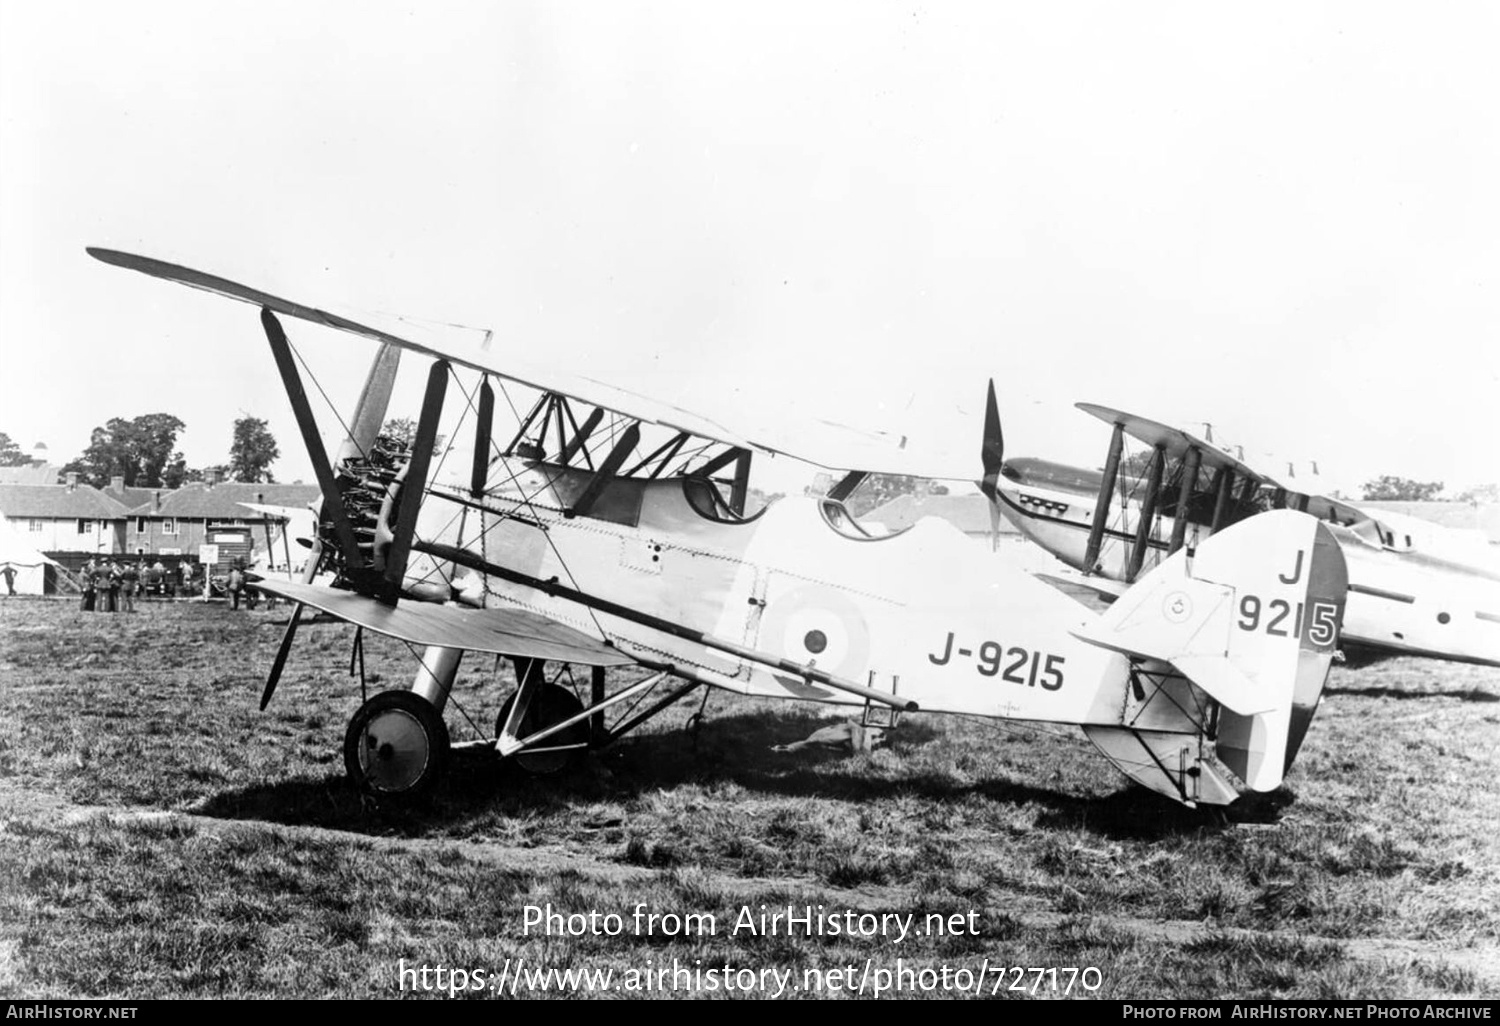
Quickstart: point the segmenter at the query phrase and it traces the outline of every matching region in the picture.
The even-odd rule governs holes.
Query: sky
[[[1500,480],[1500,16],[1490,4],[1197,3],[561,2],[0,3],[0,431],[66,462],[108,418],[166,411],[186,422],[179,443],[191,466],[225,462],[236,417],[264,417],[281,444],[278,480],[312,478],[254,309],[92,261],[83,248],[100,245],[181,263],[317,306],[493,330],[496,352],[599,377],[708,413],[793,427],[814,416],[908,437],[915,450],[978,456],[985,382],[996,380],[1008,452],[1100,465],[1109,429],[1071,407],[1084,400],[1202,429],[1279,471],[1288,461],[1346,495],[1383,473],[1464,488]],[[371,354],[367,343],[292,323],[287,328],[333,404],[348,411]],[[416,415],[421,361],[409,361],[394,414]],[[806,469],[778,460],[759,481],[779,489]]]

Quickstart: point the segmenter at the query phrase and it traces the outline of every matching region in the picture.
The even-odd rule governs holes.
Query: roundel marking
[[[1170,623],[1179,624],[1185,622],[1191,618],[1193,610],[1192,602],[1187,594],[1181,591],[1174,591],[1166,596],[1163,601],[1162,610],[1164,616]]]
[[[774,655],[799,663],[816,663],[817,668],[829,673],[862,681],[870,650],[869,630],[864,617],[856,602],[838,589],[824,585],[807,584],[794,587],[769,603],[763,616],[759,636],[759,647]]]

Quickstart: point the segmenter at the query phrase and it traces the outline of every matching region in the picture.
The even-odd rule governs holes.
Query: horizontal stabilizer
[[[259,591],[324,611],[337,618],[411,644],[487,652],[502,655],[598,666],[632,665],[634,661],[616,649],[573,628],[542,615],[521,609],[468,609],[455,606],[409,601],[393,607],[352,592],[281,580],[262,580],[253,584]]]
[[[1225,657],[1228,653],[1232,588],[1188,576],[1186,558],[1175,558],[1164,563],[1134,587],[1129,589],[1100,619],[1072,632],[1080,639],[1125,654],[1170,662],[1223,705],[1247,715],[1266,711],[1276,706],[1275,696],[1260,688]]]
[[[1065,569],[1034,572],[1034,576],[1052,585],[1087,589],[1093,592],[1101,599],[1107,602],[1111,602],[1119,598],[1128,588],[1127,584],[1095,574],[1085,574],[1069,568]]]

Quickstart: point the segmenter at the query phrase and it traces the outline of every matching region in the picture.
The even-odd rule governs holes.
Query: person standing
[[[107,612],[116,613],[119,609],[121,587],[123,580],[121,567],[116,561],[110,560],[107,565],[106,581],[107,595]]]
[[[16,593],[14,586],[14,580],[16,575],[16,571],[12,563],[6,562],[0,572],[0,576],[3,576],[8,596],[14,596]]]
[[[231,566],[227,578],[226,589],[230,597],[232,609],[238,610],[240,602],[241,593],[244,587],[245,580],[244,573],[237,559]]]
[[[140,587],[142,576],[142,564],[131,565],[127,562],[121,569],[121,595],[124,613],[135,613],[135,597]]]
[[[82,588],[80,610],[86,612],[94,612],[97,594],[95,580],[96,568],[93,559],[88,559],[81,570],[81,584]]]

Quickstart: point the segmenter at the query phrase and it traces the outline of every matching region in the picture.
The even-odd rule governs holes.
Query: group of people
[[[82,567],[82,595],[80,608],[84,611],[107,612],[135,612],[135,596],[145,593],[158,594],[171,597],[178,593],[191,594],[196,581],[201,580],[194,565],[189,561],[182,561],[175,571],[170,571],[158,560],[149,567],[143,558],[133,564],[112,559],[90,560]]]

